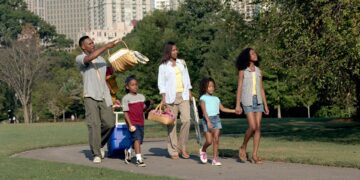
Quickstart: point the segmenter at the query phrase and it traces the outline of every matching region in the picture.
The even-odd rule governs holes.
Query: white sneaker
[[[199,151],[200,156],[199,154],[201,162],[205,164],[205,162],[206,164],[208,160],[207,157],[207,153],[202,151],[202,147]]]
[[[101,148],[100,151],[101,155],[101,159],[104,159],[105,157],[105,152],[104,148]]]
[[[146,167],[146,165],[143,160],[137,160],[136,163],[138,167]]]
[[[213,159],[212,161],[212,165],[216,166],[220,166],[223,164],[216,159]]]
[[[126,164],[129,164],[131,161],[131,152],[130,152],[126,149],[125,148],[124,153],[125,157],[124,160]]]
[[[101,158],[99,156],[95,156],[93,160],[93,163],[101,163]]]

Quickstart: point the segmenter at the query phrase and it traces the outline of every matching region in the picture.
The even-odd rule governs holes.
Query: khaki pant
[[[101,148],[106,144],[110,136],[115,123],[115,117],[111,107],[106,106],[106,105],[105,101],[97,101],[91,98],[86,97],[85,99],[84,97],[84,102],[86,114],[85,113],[88,130],[89,143],[93,156],[101,156],[100,149]]]
[[[180,117],[182,125],[181,126],[180,130],[179,139],[177,137],[176,123],[173,125],[168,125],[168,142],[167,144],[168,152],[170,156],[174,155],[178,155],[178,150],[184,150],[186,149],[186,145],[188,141],[190,125],[190,105],[188,100],[183,100],[182,95],[182,93],[177,93],[176,96],[175,102],[172,104],[168,104],[168,106],[177,118],[178,112],[180,112]]]

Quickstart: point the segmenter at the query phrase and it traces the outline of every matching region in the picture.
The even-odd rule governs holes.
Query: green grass
[[[360,168],[360,122],[345,122],[329,119],[264,119],[262,125],[262,137],[259,152],[259,156],[266,160],[298,163],[324,165],[328,166],[349,167]],[[222,122],[223,127],[220,142],[220,148],[219,155],[225,157],[237,157],[238,153],[238,149],[243,140],[243,136],[247,127],[246,119],[224,119]],[[190,150],[195,153],[198,151],[195,141],[191,141],[190,147],[194,147]],[[252,148],[252,140],[250,140],[247,151],[251,156]],[[211,147],[209,151],[211,154]]]
[[[335,166],[360,168],[360,122],[344,122],[328,119],[263,119],[262,136],[259,155],[266,160]],[[102,168],[98,168],[83,166],[10,157],[12,154],[32,149],[54,146],[58,146],[74,144],[83,144],[87,143],[87,131],[85,123],[81,122],[74,123],[39,123],[28,125],[21,124],[13,125],[0,125],[0,144],[3,146],[0,149],[0,179],[102,179],[118,179],[123,178],[138,179],[142,178],[155,179],[169,179],[166,177],[160,177],[148,176],[118,171]],[[220,148],[220,156],[225,157],[236,157],[238,152],[238,148],[243,139],[243,135],[247,127],[246,119],[225,119],[222,121],[223,127]],[[166,137],[166,127],[146,120],[145,135],[145,139],[152,138],[162,138]],[[197,154],[199,148],[194,139],[194,131],[192,130],[189,145],[189,149],[193,154]],[[252,143],[250,140],[248,151],[251,155]],[[211,147],[208,152],[211,153]]]
[[[32,149],[54,146],[60,146],[65,145],[87,143],[87,131],[85,123],[79,122],[81,123],[43,123],[27,125],[22,124],[12,125],[0,125],[0,143],[2,147],[0,150],[0,179],[145,179],[170,179],[172,178],[164,177],[149,176],[125,172],[117,171],[104,168],[99,168],[68,164],[33,160],[20,158],[10,157],[12,154]]]

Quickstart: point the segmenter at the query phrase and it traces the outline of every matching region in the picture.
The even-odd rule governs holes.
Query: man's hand
[[[115,40],[106,44],[106,47],[109,49],[115,47],[118,43],[122,41],[121,39],[116,39],[118,40]]]

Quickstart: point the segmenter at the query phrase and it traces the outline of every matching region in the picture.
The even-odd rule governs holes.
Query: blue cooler
[[[116,123],[116,126],[115,127],[109,139],[107,144],[108,150],[108,156],[111,157],[123,155],[125,149],[129,149],[132,145],[132,142],[131,135],[126,124],[127,123]],[[117,116],[116,118],[116,122],[117,122]]]

